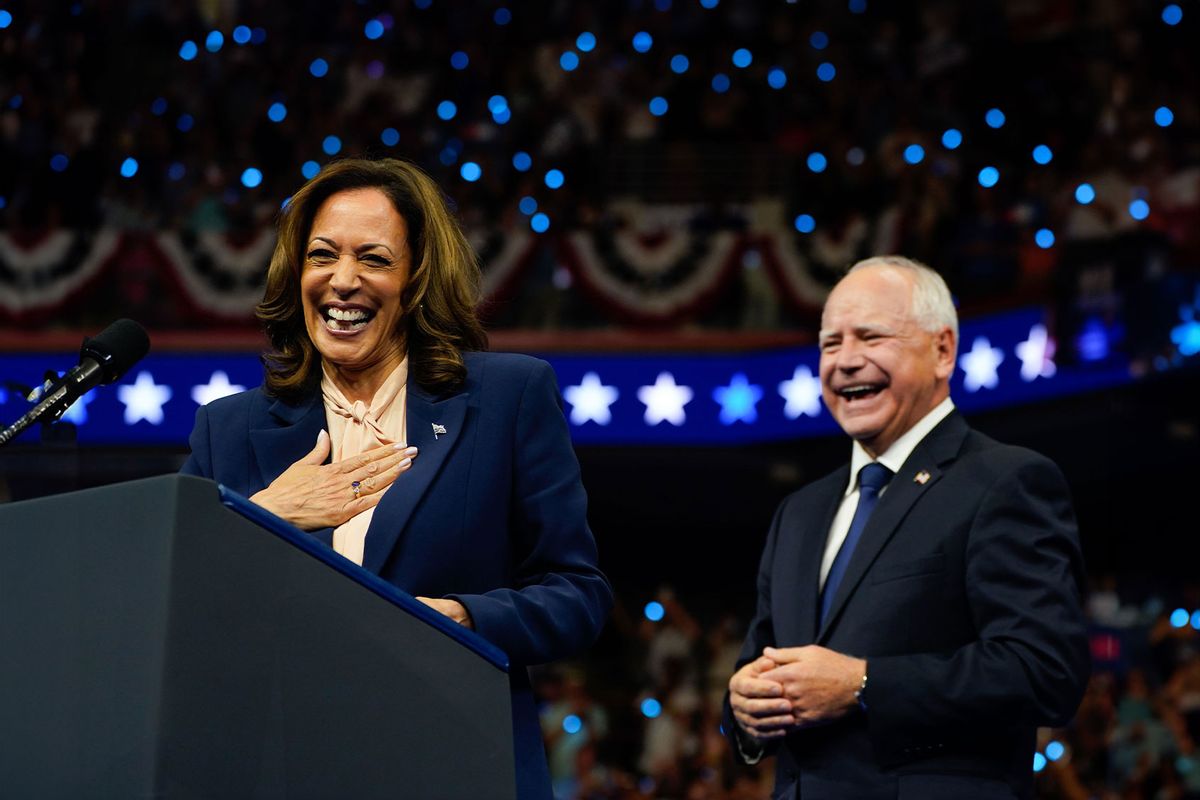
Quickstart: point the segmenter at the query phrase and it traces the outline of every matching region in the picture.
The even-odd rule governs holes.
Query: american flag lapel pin
[[[914,477],[914,482],[920,485],[924,485],[931,479],[931,474],[926,470],[920,470]]]
[[[443,425],[436,423],[432,423],[432,429],[434,434],[435,440],[438,439],[439,436],[447,433],[447,429]]]

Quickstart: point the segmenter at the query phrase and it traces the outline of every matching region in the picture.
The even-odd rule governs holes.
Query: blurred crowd
[[[691,610],[671,589],[662,589],[646,612],[622,597],[606,635],[582,664],[547,667],[537,675],[543,729],[557,798],[604,799],[755,800],[770,796],[774,766],[769,758],[752,768],[735,764],[719,727],[722,698],[738,654],[747,620],[719,610],[711,614]],[[1200,797],[1200,613],[1176,609],[1157,591],[1136,592],[1144,599],[1134,604],[1120,597],[1114,579],[1104,577],[1091,589],[1087,606],[1094,663],[1091,683],[1074,720],[1063,730],[1040,730],[1037,755],[1031,761],[1038,797],[1056,800],[1183,800]],[[1175,600],[1200,609],[1200,585],[1178,591]]]
[[[834,0],[819,3],[673,0],[628,0],[618,7],[553,0],[515,4],[434,0],[278,4],[234,0],[170,4],[124,0],[43,4],[17,0],[0,35],[0,230],[25,243],[54,228],[223,233],[237,243],[270,225],[281,204],[312,170],[338,155],[387,154],[413,159],[434,173],[472,229],[537,230],[547,244],[565,232],[647,227],[622,201],[686,208],[672,223],[701,231],[754,225],[754,203],[765,196],[781,203],[799,249],[819,278],[873,251],[902,252],[939,267],[967,305],[1033,300],[1101,306],[1115,296],[1144,306],[1177,289],[1163,275],[1195,272],[1200,259],[1200,117],[1193,13],[1170,16],[1158,0],[1088,0],[892,3]],[[611,323],[588,305],[549,246],[540,249],[498,325],[536,326]],[[771,295],[752,256],[739,279],[693,323],[774,327],[799,324]],[[544,179],[553,168],[564,178],[555,190]],[[999,178],[985,187],[979,174],[990,166]]]

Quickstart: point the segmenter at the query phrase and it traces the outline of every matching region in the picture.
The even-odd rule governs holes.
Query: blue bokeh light
[[[651,601],[646,604],[644,608],[644,615],[646,619],[652,622],[657,622],[662,620],[665,615],[665,608],[659,601]]]
[[[712,78],[711,85],[712,89],[719,94],[723,94],[729,90],[731,83],[729,77],[723,73],[718,73]]]
[[[335,135],[329,135],[324,138],[322,145],[323,151],[328,155],[333,156],[340,152],[342,145],[340,138]]]
[[[120,174],[125,178],[131,178],[137,173],[139,166],[138,161],[132,157],[126,157],[123,161],[120,167]]]
[[[1074,196],[1077,202],[1083,205],[1089,204],[1095,200],[1096,194],[1092,185],[1085,182],[1079,184],[1075,190]]]
[[[1052,740],[1047,745],[1045,749],[1046,758],[1051,761],[1058,761],[1065,753],[1065,746],[1060,742],[1056,740]]]
[[[687,72],[690,62],[687,56],[683,54],[675,54],[670,61],[670,67],[673,72],[677,74],[683,74]]]
[[[719,4],[719,0],[700,0],[700,5],[704,8],[710,10],[716,8]]]
[[[1200,610],[1197,610],[1192,613],[1190,620],[1190,624],[1193,629],[1200,630]]]
[[[831,82],[836,76],[836,69],[832,63],[828,62],[823,62],[818,67],[816,72],[818,79],[824,82]]]
[[[499,113],[503,110],[508,109],[507,99],[502,95],[492,95],[487,102],[487,109],[493,114]]]
[[[849,0],[848,4],[848,8],[851,13],[858,14],[862,14],[866,12],[867,8],[867,4],[866,0]]]
[[[1035,147],[1032,152],[1032,157],[1035,162],[1042,165],[1049,164],[1053,158],[1053,152],[1049,146],[1043,144]]]
[[[507,7],[501,7],[496,9],[493,15],[493,20],[496,25],[501,26],[507,26],[512,20],[512,13]]]
[[[252,29],[251,40],[251,44],[256,45],[264,43],[268,37],[265,29],[261,27],[256,27]]]
[[[185,61],[191,61],[195,59],[198,54],[198,47],[194,41],[186,40],[181,46],[178,52],[179,57]]]
[[[1183,15],[1182,8],[1178,5],[1173,3],[1165,6],[1162,11],[1161,17],[1164,23],[1171,26],[1177,25],[1182,21]]]
[[[846,155],[846,162],[852,166],[861,166],[865,160],[865,151],[860,147],[855,146],[848,149]]]
[[[520,172],[526,172],[532,167],[532,158],[526,151],[517,151],[512,158],[512,164],[515,169]]]
[[[656,96],[650,100],[648,106],[651,114],[657,117],[662,116],[666,113],[669,107],[668,101],[664,97]]]
[[[306,180],[310,180],[316,176],[320,171],[320,167],[319,163],[313,160],[308,160],[301,166],[301,173]]]
[[[919,164],[924,158],[925,154],[924,148],[918,144],[911,144],[905,148],[903,155],[904,159],[908,164],[913,165]]]
[[[232,31],[232,38],[235,43],[239,45],[244,45],[251,42],[253,34],[250,28],[244,25],[239,25]]]
[[[523,196],[518,203],[518,207],[521,212],[527,216],[530,216],[536,212],[538,206],[536,199],[530,196]]]
[[[776,67],[768,71],[767,79],[768,85],[772,88],[777,90],[782,89],[787,85],[787,76],[783,69]]]
[[[471,161],[467,161],[462,164],[460,170],[460,174],[463,179],[469,182],[475,182],[482,176],[482,169],[478,163]]]
[[[1186,609],[1178,608],[1171,613],[1169,620],[1172,627],[1178,628],[1182,628],[1188,625],[1190,614]]]
[[[566,50],[560,57],[559,62],[560,66],[563,70],[568,72],[573,71],[578,68],[580,61],[578,54],[571,50]]]
[[[1166,106],[1161,106],[1155,110],[1154,117],[1155,123],[1161,127],[1168,127],[1174,122],[1174,115],[1172,110]]]
[[[747,48],[738,48],[732,55],[731,59],[734,66],[741,69],[750,66],[753,61],[753,55]]]
[[[309,68],[310,74],[315,77],[321,78],[328,74],[329,68],[328,62],[322,58],[316,58],[310,63]]]
[[[214,53],[218,52],[222,47],[224,43],[224,36],[220,31],[214,30],[207,35],[205,42],[205,46],[208,51]]]
[[[537,233],[544,233],[550,228],[550,219],[545,213],[539,212],[530,217],[530,228]]]
[[[658,717],[662,712],[662,707],[660,702],[654,698],[648,698],[643,700],[640,706],[641,713],[648,719],[653,719]]]
[[[464,51],[459,50],[454,52],[451,56],[450,61],[452,68],[459,71],[464,70],[469,66],[470,60],[469,55]]]
[[[1109,330],[1101,320],[1093,316],[1085,320],[1075,342],[1077,350],[1082,360],[1092,362],[1104,361],[1109,356],[1111,334]]]
[[[635,51],[642,53],[648,52],[653,47],[653,37],[647,31],[639,31],[632,37],[632,45]]]
[[[1006,123],[1006,115],[998,108],[992,108],[986,112],[985,117],[986,124],[993,129],[999,129]]]
[[[454,118],[457,113],[457,106],[453,101],[447,100],[443,100],[438,104],[436,112],[438,117],[443,120],[448,121]]]
[[[274,102],[268,109],[267,115],[270,120],[277,123],[281,122],[287,117],[287,107],[281,102]]]
[[[808,214],[799,214],[794,221],[794,226],[797,231],[804,234],[811,233],[815,228],[815,221],[814,217]]]
[[[181,181],[186,174],[186,166],[181,162],[172,162],[168,168],[167,174],[169,179],[173,181]]]
[[[808,169],[815,173],[823,173],[827,166],[827,160],[823,153],[817,152],[812,152],[807,157],[806,162]]]
[[[1139,198],[1132,201],[1129,205],[1128,210],[1131,217],[1136,220],[1144,220],[1150,215],[1150,205],[1143,199]]]
[[[13,18],[11,12],[0,8],[0,29],[6,29],[12,24]]]
[[[579,716],[572,714],[568,714],[563,718],[562,725],[562,729],[568,734],[572,735],[580,732],[583,727],[582,721]]]
[[[50,167],[53,171],[61,173],[65,171],[69,165],[69,159],[65,154],[57,153],[50,160]]]
[[[950,128],[943,133],[941,140],[944,147],[949,150],[957,149],[963,143],[963,135],[958,129]]]
[[[384,25],[377,19],[372,19],[367,22],[364,27],[364,36],[369,40],[377,40],[383,36],[384,32]]]
[[[578,36],[576,40],[576,46],[580,51],[585,53],[590,52],[596,47],[597,41],[596,37],[592,32],[585,31]]]
[[[1040,772],[1046,767],[1047,761],[1046,757],[1041,752],[1035,752],[1033,759],[1033,772]]]
[[[381,133],[380,138],[382,143],[388,147],[392,147],[398,144],[400,139],[399,133],[395,128],[387,127]]]
[[[178,130],[185,133],[189,132],[193,129],[195,121],[192,115],[185,113],[179,116],[176,122],[176,126]]]
[[[827,34],[822,31],[815,31],[810,35],[809,42],[812,47],[817,50],[823,50],[829,45],[829,38]]]
[[[440,162],[441,163],[446,166],[451,166],[458,160],[458,151],[452,147],[448,146],[441,150],[438,157]]]
[[[554,190],[561,188],[565,181],[564,173],[560,170],[555,168],[547,171],[544,176],[544,182],[547,187]]]
[[[1049,228],[1040,228],[1035,234],[1035,242],[1037,246],[1043,249],[1048,249],[1054,246],[1055,240],[1055,235]]]
[[[251,167],[244,170],[241,176],[241,184],[247,188],[255,188],[262,184],[263,178],[263,173],[257,168]]]
[[[151,112],[156,116],[162,116],[168,110],[168,104],[164,97],[157,97],[151,105]]]
[[[980,185],[985,188],[990,188],[996,185],[1000,176],[999,170],[993,166],[985,166],[978,174],[978,181]]]

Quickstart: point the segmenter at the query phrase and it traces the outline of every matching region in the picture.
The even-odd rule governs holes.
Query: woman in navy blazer
[[[362,546],[361,565],[498,645],[510,657],[518,797],[550,797],[549,778],[526,666],[578,654],[597,637],[612,603],[611,588],[598,567],[595,543],[586,520],[586,499],[551,368],[531,357],[480,352],[486,341],[474,313],[480,278],[475,258],[435,184],[415,166],[397,160],[346,160],[331,164],[293,196],[283,214],[259,314],[274,349],[264,357],[266,380],[262,387],[213,402],[199,409],[185,472],[217,480],[332,545],[335,528],[373,508]],[[330,461],[327,406],[331,384],[361,410],[390,381],[404,378],[406,442],[373,446],[339,461]]]

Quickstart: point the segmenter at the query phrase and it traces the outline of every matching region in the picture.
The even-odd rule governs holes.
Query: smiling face
[[[401,299],[410,275],[411,261],[407,225],[386,195],[377,188],[362,188],[339,192],[326,199],[316,211],[306,245],[300,285],[306,330],[326,366],[338,377],[357,385],[364,379],[375,388],[405,357],[405,341],[401,323],[404,315]]]
[[[874,456],[880,455],[949,394],[949,378],[954,368],[955,338],[948,326],[934,333],[923,329],[912,313],[913,278],[907,271],[885,266],[871,266],[851,272],[833,289],[824,308],[820,338],[820,373],[824,402],[845,432],[860,443]]]

